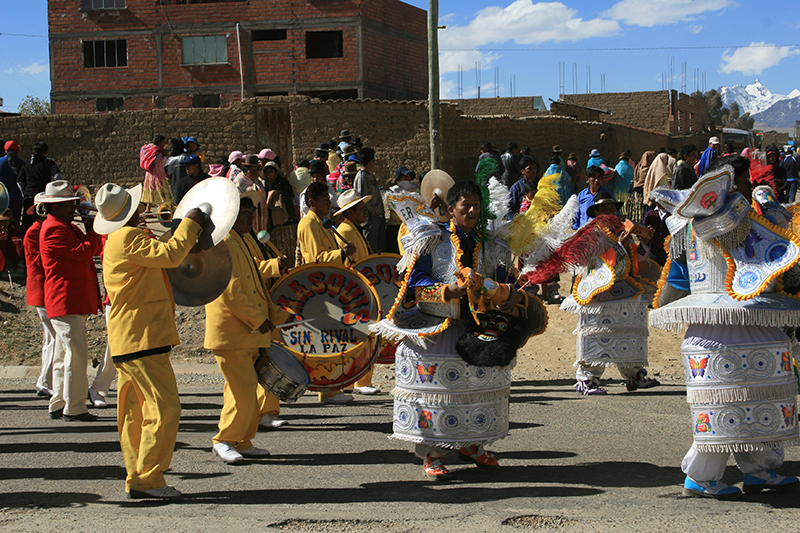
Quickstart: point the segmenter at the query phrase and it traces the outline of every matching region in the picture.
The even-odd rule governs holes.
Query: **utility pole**
[[[441,169],[440,108],[439,87],[438,31],[438,0],[429,0],[428,23],[428,46],[429,80],[429,126],[431,161],[431,169]]]

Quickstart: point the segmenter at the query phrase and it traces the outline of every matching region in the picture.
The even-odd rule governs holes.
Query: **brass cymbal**
[[[204,179],[191,188],[184,196],[173,212],[173,220],[182,219],[191,208],[200,208],[209,218],[203,226],[203,232],[198,241],[202,248],[209,248],[220,243],[230,230],[238,217],[240,197],[239,191],[235,184],[226,178],[214,178]]]
[[[447,193],[454,183],[453,178],[443,170],[435,169],[426,173],[422,181],[420,188],[420,194],[426,203],[426,205],[430,205],[434,195],[438,195],[441,201],[441,206],[435,211],[441,222],[449,220],[449,214],[447,211]]]
[[[216,299],[226,288],[231,278],[233,267],[232,257],[229,248],[223,241],[219,244],[196,253],[191,251],[178,268],[166,269],[167,275],[172,287],[173,296],[176,304],[184,306],[202,306]],[[165,242],[171,238],[172,233],[168,231],[158,240]]]
[[[9,207],[10,203],[10,199],[8,191],[5,185],[0,181],[0,213],[4,213]]]

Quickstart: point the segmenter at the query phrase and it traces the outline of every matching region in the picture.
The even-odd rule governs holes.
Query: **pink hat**
[[[277,156],[277,154],[269,148],[265,148],[260,151],[258,155],[258,159],[266,159],[270,161],[274,161]]]
[[[218,177],[223,176],[224,170],[224,165],[220,164],[210,164],[209,167],[209,177]]]
[[[244,154],[240,151],[234,151],[232,152],[231,152],[228,158],[229,163],[234,163],[236,160],[245,158]]]

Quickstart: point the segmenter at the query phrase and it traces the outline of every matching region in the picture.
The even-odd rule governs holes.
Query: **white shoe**
[[[242,450],[238,452],[241,456],[246,457],[251,457],[255,458],[262,457],[266,457],[270,455],[270,453],[268,450],[259,448],[255,446],[252,446],[246,450]]]
[[[374,395],[380,393],[380,389],[370,386],[364,386],[362,387],[354,387],[354,392],[358,394],[367,395]]]
[[[352,395],[347,395],[343,393],[339,393],[338,395],[332,397],[324,398],[320,401],[323,403],[330,404],[342,404],[350,402],[354,399]]]
[[[164,486],[159,488],[139,491],[140,490],[132,490],[126,494],[126,499],[148,499],[155,498],[164,499],[177,498],[182,496],[182,493],[173,487],[168,486]]]
[[[89,397],[94,407],[98,408],[102,408],[107,407],[107,403],[104,397],[99,393],[92,388],[89,388]]]
[[[265,413],[262,417],[259,423],[259,427],[266,429],[273,429],[281,427],[288,424],[287,421],[282,419],[277,416],[270,413]]]
[[[227,442],[221,442],[213,444],[213,450],[226,464],[233,464],[241,462],[244,458],[242,454],[236,450],[235,446]]]

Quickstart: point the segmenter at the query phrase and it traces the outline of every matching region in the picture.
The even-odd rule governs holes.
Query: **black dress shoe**
[[[49,418],[52,419],[61,419],[63,414],[63,409],[57,409],[59,410],[49,412]]]
[[[87,422],[96,421],[98,418],[98,416],[87,412],[76,415],[70,415],[64,414],[63,417],[65,421],[78,421]]]

